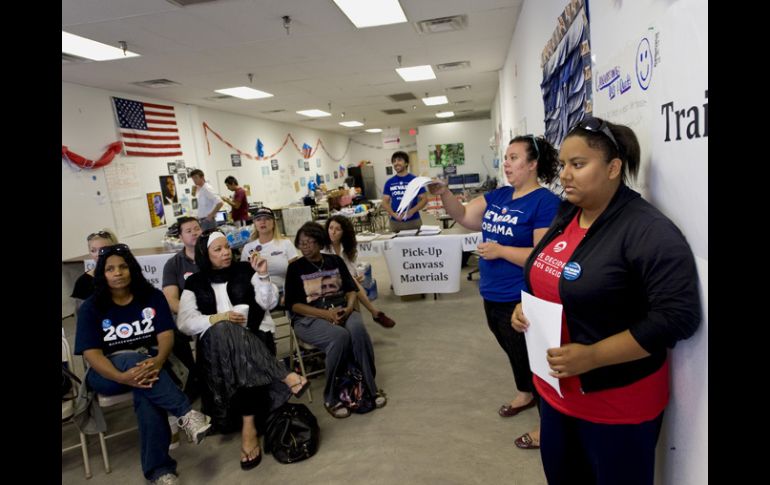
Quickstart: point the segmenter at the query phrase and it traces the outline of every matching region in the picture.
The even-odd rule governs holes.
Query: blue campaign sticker
[[[579,278],[581,274],[582,269],[579,263],[572,261],[565,265],[562,273],[565,279],[569,281],[573,281]]]
[[[102,322],[102,326],[103,330],[106,330],[113,326],[110,319],[104,319]]]

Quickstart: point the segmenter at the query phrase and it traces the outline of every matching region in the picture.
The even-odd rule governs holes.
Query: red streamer
[[[123,143],[120,141],[109,144],[107,149],[98,160],[94,161],[88,159],[69,150],[67,146],[62,145],[62,156],[72,163],[82,168],[93,169],[102,167],[108,165],[123,148]]]

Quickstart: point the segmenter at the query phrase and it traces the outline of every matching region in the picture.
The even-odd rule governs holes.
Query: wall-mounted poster
[[[174,178],[174,175],[165,175],[159,177],[161,192],[163,196],[163,201],[164,205],[168,205],[179,202],[176,191],[176,186]]]
[[[180,216],[183,214],[182,205],[178,203],[173,203],[172,206],[174,216]]]
[[[174,162],[168,162],[167,165],[169,174],[176,174],[178,168],[176,163]]]
[[[187,182],[187,177],[186,170],[185,172],[181,172],[177,173],[177,177],[180,184],[186,184]]]
[[[385,167],[386,171],[386,175],[391,176],[393,173],[393,167],[391,166],[387,166]]]
[[[193,210],[197,210],[198,208],[198,202],[197,198],[192,198],[191,201],[192,208]]]
[[[449,165],[464,165],[464,143],[453,143],[451,144],[428,145],[430,167],[443,167]]]
[[[310,162],[306,161],[304,163],[304,170],[306,171],[310,171],[310,168],[309,163]]]
[[[270,171],[270,168],[266,166],[262,166],[261,169],[261,175],[264,176],[268,176]]]
[[[317,168],[320,168],[321,166],[321,159],[319,158],[317,159],[316,160],[316,164]]]
[[[338,179],[339,175],[337,171],[335,170],[333,173],[333,177],[334,179]]]
[[[164,207],[162,194],[158,192],[146,194],[148,205],[148,209],[151,221],[151,227],[157,227],[162,226],[166,224]]]
[[[241,158],[240,154],[232,154],[230,155],[231,159],[231,163],[233,167],[241,167],[242,165]]]
[[[176,163],[177,173],[179,173],[185,171],[185,167],[186,167],[184,160],[176,160],[175,163]]]
[[[279,166],[278,161],[277,159],[272,159],[270,163],[271,163],[271,168],[274,172],[275,171],[279,170]]]

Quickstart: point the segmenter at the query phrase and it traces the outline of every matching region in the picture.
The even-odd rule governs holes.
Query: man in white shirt
[[[195,186],[193,195],[197,195],[198,205],[198,217],[203,231],[216,228],[215,216],[224,204],[223,200],[214,191],[210,184],[206,182],[203,171],[199,169],[194,169],[190,175]]]

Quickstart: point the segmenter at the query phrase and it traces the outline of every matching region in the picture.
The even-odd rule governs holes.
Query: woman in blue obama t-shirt
[[[94,294],[84,301],[78,313],[75,347],[75,354],[82,354],[91,366],[84,377],[89,389],[104,395],[114,395],[132,391],[141,444],[141,461],[144,477],[153,483],[177,484],[176,463],[168,454],[171,434],[167,419],[169,414],[178,418],[177,423],[197,445],[204,438],[210,426],[208,417],[193,409],[187,397],[176,385],[163,366],[173,347],[175,325],[166,298],[143,277],[139,264],[125,244],[117,244],[100,248],[94,275]]]
[[[508,356],[519,393],[512,401],[501,406],[497,413],[503,417],[510,417],[537,404],[523,335],[514,331],[509,322],[515,306],[521,299],[520,293],[525,287],[522,267],[533,248],[545,233],[556,213],[560,202],[559,198],[539,183],[549,183],[556,177],[558,164],[557,151],[547,140],[529,135],[515,137],[507,147],[503,169],[510,186],[502,187],[476,198],[464,207],[451,193],[443,182],[427,185],[432,195],[440,195],[446,212],[463,226],[471,230],[482,230],[483,242],[478,245],[480,280],[480,288],[489,327]],[[515,442],[518,447],[528,449],[539,448],[539,430],[518,438]]]

